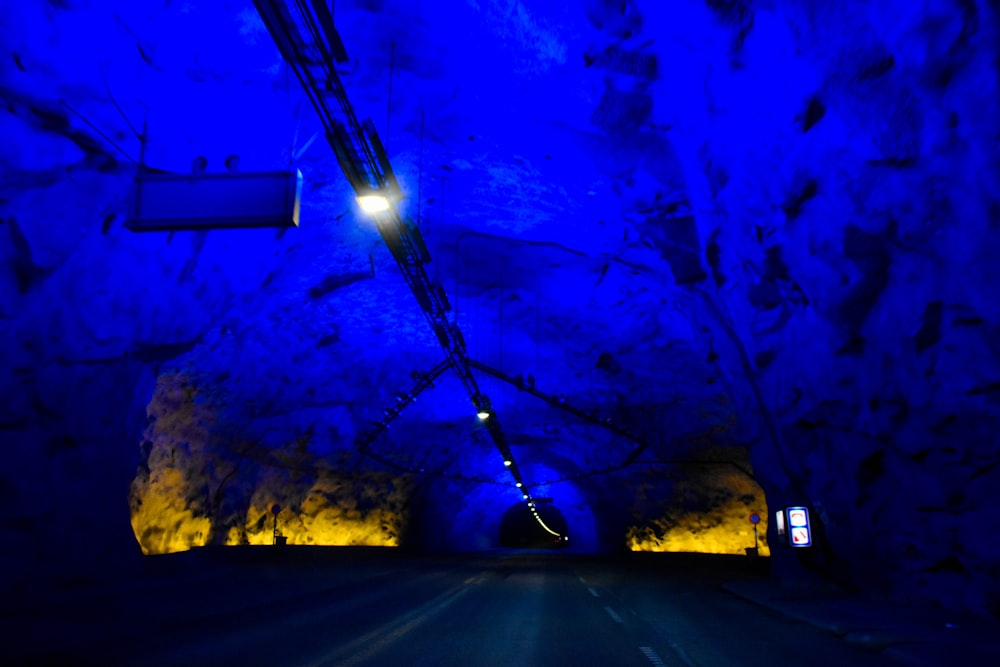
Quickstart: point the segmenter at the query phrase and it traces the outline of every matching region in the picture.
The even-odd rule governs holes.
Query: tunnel
[[[814,581],[989,618],[1000,616],[998,528],[1000,400],[1000,7],[986,0],[834,2],[778,0],[402,2],[398,0],[170,2],[7,2],[0,10],[0,324],[0,408],[3,592],[56,587],[147,567],[150,558],[214,548],[357,547],[471,555],[553,545],[561,555],[678,552],[765,558],[776,581]],[[784,528],[795,507],[808,509],[810,543]]]
[[[512,506],[504,513],[500,528],[499,544],[506,547],[525,548],[562,548],[568,545],[570,532],[565,518],[558,508],[550,503],[540,502],[534,507],[519,503]]]

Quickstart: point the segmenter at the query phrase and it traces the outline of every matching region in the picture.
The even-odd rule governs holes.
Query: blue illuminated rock
[[[335,18],[350,58],[341,74],[359,118],[373,118],[405,195],[400,211],[418,224],[432,259],[425,270],[444,287],[473,359],[517,379],[514,385],[477,370],[526,482],[559,507],[569,525],[571,550],[616,551],[638,533],[662,539],[673,525],[690,526],[689,536],[725,523],[712,512],[747,512],[743,483],[685,480],[682,462],[711,456],[750,462],[770,508],[808,504],[822,534],[811,557],[794,556],[770,535],[776,573],[789,576],[808,566],[844,583],[992,614],[998,613],[996,471],[1000,402],[1000,165],[998,159],[997,9],[987,3],[587,2],[480,3],[338,2]],[[0,491],[10,515],[0,530],[4,569],[22,580],[78,576],[138,553],[126,508],[149,490],[150,458],[164,465],[161,503],[207,525],[265,536],[267,502],[282,502],[301,536],[344,520],[382,534],[385,517],[402,544],[461,551],[494,547],[502,515],[521,498],[460,383],[447,371],[361,452],[356,445],[444,355],[371,220],[361,215],[315,114],[249,1],[234,3],[6,3],[0,11],[0,355],[0,433],[6,449]],[[305,179],[299,229],[139,235],[124,230],[135,162],[186,175],[198,156],[220,174],[232,154],[246,172],[298,167]],[[140,454],[154,388],[180,375],[211,409],[211,424],[181,423]],[[212,444],[235,434],[280,465],[233,473],[229,517],[177,499],[219,483],[245,450]],[[166,466],[166,446],[187,429],[200,433],[212,447],[182,465]],[[295,473],[304,460],[324,475]],[[689,516],[673,516],[687,492]],[[393,485],[382,504],[373,488]]]

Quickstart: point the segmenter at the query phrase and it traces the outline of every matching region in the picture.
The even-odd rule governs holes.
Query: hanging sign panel
[[[806,507],[788,507],[785,512],[789,537],[789,544],[793,547],[808,547],[812,545],[812,539],[808,511]]]
[[[133,198],[126,227],[135,232],[298,227],[303,178],[298,170],[271,172],[186,175],[163,173],[142,170],[135,176]]]

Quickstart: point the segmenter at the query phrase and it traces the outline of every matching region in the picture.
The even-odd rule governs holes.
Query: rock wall
[[[855,587],[995,614],[999,608],[996,505],[1000,367],[1000,127],[997,5],[984,0],[846,2],[745,0],[665,3],[593,0],[581,6],[525,2],[515,15],[488,1],[462,6],[458,35],[437,5],[338,3],[338,23],[348,35],[380,31],[383,39],[352,42],[351,90],[360,115],[382,117],[390,66],[397,75],[388,144],[408,197],[404,212],[420,217],[438,278],[454,291],[457,318],[478,358],[639,434],[653,459],[675,457],[685,442],[746,447],[770,508],[809,504],[822,532],[820,546],[802,563],[769,536],[779,574],[806,566]],[[375,444],[393,463],[356,462],[354,444],[442,354],[373,227],[354,216],[340,170],[250,4],[140,3],[6,3],[0,13],[0,348],[0,432],[8,455],[0,475],[0,498],[13,508],[0,528],[5,573],[73,577],[139,553],[127,522],[127,486],[141,463],[132,501],[139,540],[149,552],[211,542],[267,540],[268,505],[282,504],[290,535],[327,540],[329,524],[354,541],[419,533],[448,545],[488,545],[503,512],[516,500],[488,442],[477,438],[467,396],[445,378]],[[616,472],[632,444],[557,411],[535,410],[515,389],[483,384],[516,438],[514,451],[595,550],[618,547],[630,525],[642,468]],[[139,236],[122,229],[140,145],[149,166],[183,174],[204,159],[214,171],[234,154],[249,171],[298,166],[308,182],[300,230]],[[653,484],[668,497],[681,486],[664,475]],[[329,466],[324,472],[298,470],[304,460]],[[417,510],[404,525],[406,497]]]
[[[206,545],[272,544],[275,530],[289,543],[337,546],[398,546],[407,524],[412,481],[402,476],[379,473],[338,470],[316,455],[308,432],[283,445],[266,446],[248,439],[239,425],[227,423],[223,412],[182,373],[161,374],[148,411],[151,422],[145,433],[140,466],[130,489],[131,524],[144,554],[163,554]]]
[[[0,309],[0,428],[6,459],[0,475],[0,492],[10,510],[2,526],[4,586],[48,585],[114,571],[136,562],[139,551],[126,520],[128,487],[135,473],[146,411],[161,364],[192,351],[217,319],[263,279],[276,250],[252,232],[229,238],[205,234],[135,235],[123,229],[140,143],[138,135],[146,118],[146,156],[157,167],[187,170],[195,156],[185,143],[169,141],[167,125],[181,120],[174,106],[188,98],[208,102],[202,74],[178,60],[168,67],[167,48],[155,62],[149,38],[164,15],[144,16],[141,6],[119,12],[109,6],[90,8],[29,3],[0,9],[3,57],[0,67],[0,129]],[[130,88],[144,70],[160,81],[146,91]],[[167,11],[170,20],[185,20],[184,13]],[[240,266],[220,270],[238,254]],[[191,87],[177,98],[177,83]],[[233,100],[210,100],[218,107]],[[200,113],[214,107],[196,104]],[[261,99],[276,97],[267,89]]]
[[[747,549],[757,546],[759,556],[772,555],[766,538],[769,521],[767,499],[748,467],[748,452],[735,449],[705,449],[700,454],[701,460],[645,469],[631,486],[635,489],[635,499],[631,509],[634,521],[625,534],[627,548],[632,551],[715,553],[744,555]],[[750,514],[757,514],[760,520],[756,545],[753,526],[749,520]]]
[[[1000,273],[994,259],[1000,247],[1000,182],[996,6],[980,2],[838,4],[814,2],[775,5],[711,2],[718,35],[731,35],[727,66],[714,68],[706,84],[718,108],[671,107],[688,134],[679,143],[694,208],[710,212],[697,217],[708,276],[700,281],[694,299],[720,358],[720,372],[743,403],[743,427],[757,434],[752,456],[773,507],[800,502],[811,504],[825,531],[828,552],[819,560],[827,574],[852,585],[996,614],[1000,609],[995,539],[980,536],[995,533],[1000,518],[994,500],[998,415],[997,393]]]

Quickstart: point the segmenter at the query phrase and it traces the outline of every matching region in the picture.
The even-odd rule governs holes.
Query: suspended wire
[[[105,75],[103,61],[100,66],[101,78],[109,98],[112,103],[118,112],[122,117],[131,130],[134,136],[141,140],[142,136],[132,123],[120,105],[112,92]]]
[[[295,146],[298,140],[299,124],[300,116],[293,100],[292,89],[290,78],[290,74],[291,68],[287,61],[283,60],[284,66],[285,89],[288,94],[289,113],[292,121],[293,129],[289,147],[288,165],[291,167],[295,160],[294,156],[296,151]]]
[[[504,334],[504,315],[503,311],[504,291],[504,287],[505,277],[501,269],[499,282],[498,307],[499,314],[498,333],[498,344],[499,348],[498,355],[498,368],[503,369],[503,356]],[[500,381],[496,381],[498,387]],[[503,263],[499,263],[501,267]]]
[[[417,218],[418,228],[421,224],[422,203],[423,199],[422,194],[422,179],[423,165],[424,143],[424,133],[425,113],[423,108],[421,108],[421,117],[419,147],[418,172],[418,195]],[[421,230],[425,232],[426,239],[426,230]],[[435,267],[438,265],[435,262]]]
[[[441,178],[441,216],[438,224],[438,228],[442,234],[445,227],[445,222],[444,183],[445,179],[443,175]],[[435,272],[435,277],[440,284],[440,263],[436,263],[434,268]],[[456,291],[454,297],[456,301],[458,296]],[[422,117],[422,129],[423,127],[423,115]],[[457,309],[457,301],[455,308]],[[457,310],[456,311],[456,319],[457,317]],[[456,265],[456,272],[458,270]]]
[[[391,112],[393,85],[395,49],[395,43],[393,40],[391,45],[388,90],[387,107],[386,136],[384,142],[384,147],[387,153],[389,149],[389,144],[391,137]]]
[[[129,155],[121,146],[111,139],[90,121],[79,112],[63,100],[60,103],[80,119],[106,141],[116,149],[126,158],[138,167],[140,163]]]
[[[540,291],[536,286],[535,293],[536,318],[535,337],[535,360],[534,369],[536,378],[541,377],[541,372],[539,367],[540,363],[540,330],[541,310],[542,308]]]

